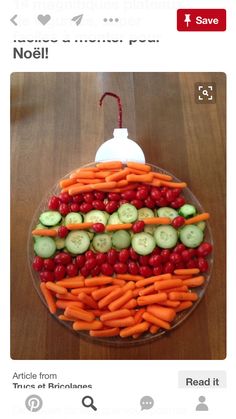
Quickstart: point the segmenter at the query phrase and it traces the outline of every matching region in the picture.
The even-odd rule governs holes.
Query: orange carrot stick
[[[136,282],[130,281],[128,282],[126,282],[124,286],[122,288],[123,291],[132,290],[134,290],[136,286],[135,283]]]
[[[57,236],[57,230],[51,229],[36,229],[32,231],[32,235],[36,236],[40,236],[55,237]]]
[[[92,313],[79,308],[73,307],[67,307],[65,310],[64,315],[69,317],[73,317],[77,319],[86,321],[87,322],[91,322],[95,319],[95,315]]]
[[[204,276],[199,276],[195,277],[188,279],[183,280],[183,284],[191,288],[193,287],[197,287],[202,285],[205,281],[205,280]]]
[[[113,283],[114,285],[123,286],[126,284],[126,281],[118,278],[114,278],[113,281]]]
[[[79,193],[83,193],[91,191],[91,186],[89,185],[72,185],[68,190],[69,195],[73,196],[79,194]]]
[[[171,182],[163,180],[160,180],[160,182],[162,186],[166,186],[172,188],[183,188],[187,187],[187,184],[184,182]]]
[[[89,307],[96,309],[98,308],[98,306],[96,302],[94,301],[92,297],[83,292],[81,292],[78,296],[79,301],[83,302],[83,303]]]
[[[168,294],[168,298],[173,301],[177,300],[180,301],[196,301],[198,299],[198,295],[195,293],[188,292],[190,293],[184,292],[171,292]]]
[[[168,299],[167,300],[163,302],[159,302],[158,305],[161,305],[166,307],[177,308],[180,304],[180,302],[178,301],[172,301]]]
[[[132,292],[133,291],[129,290],[122,295],[116,299],[111,302],[108,306],[109,310],[111,311],[115,311],[117,310],[129,301],[132,297]],[[122,292],[124,291],[122,290],[121,290]]]
[[[149,277],[138,281],[136,282],[136,286],[139,287],[144,287],[144,286],[152,284],[156,282],[156,281],[163,280],[168,280],[172,278],[171,274],[167,273],[168,274],[163,274],[156,276]]]
[[[168,217],[149,217],[151,218],[146,218],[143,220],[146,225],[160,224],[161,226],[161,224],[165,225],[167,224],[171,224],[172,220]]]
[[[53,314],[56,313],[56,306],[55,301],[52,294],[48,288],[47,290],[46,284],[42,282],[40,285],[40,288],[43,295],[45,299],[48,306],[49,311]]]
[[[142,320],[142,314],[147,310],[144,308],[139,308],[141,309],[137,310],[134,316],[135,324],[139,324]]]
[[[68,230],[86,230],[90,228],[91,228],[94,223],[92,222],[84,222],[82,223],[77,223],[71,224],[67,224],[66,227]]]
[[[151,171],[151,167],[149,165],[141,163],[135,162],[127,162],[127,167],[131,168],[132,169],[142,170],[146,172],[150,172]]]
[[[121,189],[124,187],[125,187],[130,183],[125,179],[121,179],[123,180],[117,181],[116,186],[117,187]]]
[[[155,288],[154,284],[152,285],[151,285],[147,287],[146,287],[139,289],[138,287],[138,295],[141,296],[152,294],[154,291],[155,293]]]
[[[122,308],[127,309],[133,309],[137,307],[137,300],[135,298],[131,298],[128,302],[123,305]]]
[[[177,275],[192,275],[197,274],[201,271],[197,268],[192,268],[190,269],[178,269],[174,270],[174,273]]]
[[[81,178],[77,178],[77,183],[79,183],[83,185],[95,185],[101,182],[101,179],[95,179],[97,178],[91,179]]]
[[[129,182],[152,182],[153,178],[153,174],[149,173],[148,174],[140,175],[130,174],[126,176],[126,178],[128,181]]]
[[[75,318],[71,318],[66,316],[62,314],[58,316],[58,320],[59,319],[63,321],[66,321],[73,322],[77,320]]]
[[[70,178],[72,179],[64,179],[59,182],[59,185],[61,189],[66,188],[72,185],[77,183],[76,179]]]
[[[87,287],[92,287],[101,285],[105,285],[113,282],[113,277],[103,276],[96,276],[98,277],[93,277],[85,279],[84,284]]]
[[[154,286],[156,291],[157,291],[170,288],[178,287],[182,285],[183,283],[184,282],[180,279],[171,279],[169,280],[157,281]]]
[[[103,171],[103,169],[107,170],[114,169],[121,169],[122,167],[122,162],[120,161],[106,161],[108,162],[103,162],[96,164],[96,166],[98,169],[102,169]]]
[[[118,181],[125,178],[127,174],[128,175],[130,173],[128,168],[126,168],[122,170],[110,175],[106,177],[106,181],[108,182],[113,181]]]
[[[172,176],[165,174],[157,172],[152,172],[155,179],[156,178],[161,180],[170,181],[173,179]]]
[[[176,313],[179,312],[180,312],[189,308],[194,304],[190,301],[184,301],[180,303],[178,307],[175,308]]]
[[[185,225],[188,225],[198,223],[198,222],[208,220],[210,218],[210,214],[208,213],[201,213],[203,214],[199,214],[193,217],[186,220],[185,221]]]
[[[77,296],[74,295],[69,292],[66,293],[68,294],[56,294],[56,297],[59,299],[70,301],[78,301],[78,300]]]
[[[125,223],[123,224],[111,224],[106,226],[106,231],[113,231],[124,230],[131,229],[132,225],[131,223]]]
[[[125,327],[132,326],[135,324],[134,321],[134,317],[130,316],[128,317],[121,318],[117,319],[109,320],[103,322],[104,324],[105,325],[114,328],[112,327],[117,327],[117,328],[121,327]]]
[[[105,287],[104,287],[92,292],[92,296],[96,301],[101,299],[107,295],[112,291],[119,288],[117,285],[113,285]]]
[[[96,190],[112,189],[116,187],[116,182],[114,181],[112,182],[100,182],[96,184],[92,185],[91,184],[91,189]]]
[[[106,313],[101,315],[100,318],[100,319],[103,323],[103,321],[111,320],[119,318],[127,317],[131,315],[131,311],[127,309],[122,309],[115,311]]]
[[[73,328],[75,331],[84,330],[93,330],[102,329],[103,325],[101,321],[97,320],[95,320],[90,322],[82,321],[77,321],[73,323]]]
[[[109,329],[99,330],[90,330],[89,334],[93,337],[111,337],[119,335],[120,328],[110,328]]]
[[[147,308],[147,312],[151,313],[152,314],[158,318],[165,321],[172,322],[174,319],[176,315],[176,311],[174,309],[161,306],[157,305],[148,305]]]
[[[68,307],[74,307],[72,306],[79,308],[84,308],[84,304],[78,301],[79,302],[75,301],[59,300],[57,300],[56,303],[56,307],[61,309],[65,309],[64,310]]]
[[[46,282],[46,285],[47,289],[48,289],[54,292],[55,293],[61,294],[65,294],[67,293],[67,289],[50,281]]]
[[[154,315],[147,312],[146,311],[143,315],[143,319],[151,323],[164,329],[169,330],[171,327],[170,323],[160,319],[155,316]]]
[[[163,292],[168,292],[166,293],[175,292],[188,292],[189,290],[187,286],[185,285],[181,285],[183,286],[179,286],[175,288],[173,288],[163,289]]]
[[[92,179],[96,178],[96,173],[95,175],[94,171],[90,170],[81,170],[83,169],[80,170],[75,172],[71,177],[71,179],[75,176],[77,177],[75,178],[88,179]]]
[[[99,288],[97,287],[82,287],[80,288],[75,288],[71,290],[71,292],[73,295],[77,295],[82,292],[86,293],[87,294],[93,294],[91,293]]]
[[[130,281],[130,280],[133,281],[138,281],[144,279],[144,277],[140,275],[124,274],[117,274],[117,278],[118,278]]]
[[[160,327],[159,327],[155,325],[151,325],[149,331],[150,329],[150,333],[152,334],[156,334]]]
[[[105,171],[98,171],[96,174],[96,178],[100,179],[104,179],[113,174],[117,172],[115,172],[110,170],[111,171],[107,170]]]
[[[149,323],[147,322],[142,322],[140,323],[130,327],[126,327],[120,331],[120,336],[123,338],[131,336],[136,334],[143,333],[148,330],[149,326]]]
[[[151,295],[142,296],[137,298],[138,305],[148,305],[158,303],[162,301],[168,300],[167,299],[167,294],[162,292],[157,294]]]
[[[74,277],[66,278],[62,280],[56,282],[57,285],[67,288],[72,288],[83,287],[84,285],[84,277],[80,276],[76,276]]]
[[[101,309],[109,305],[110,303],[123,295],[123,290],[120,288],[118,288],[112,291],[107,295],[101,299],[100,299],[98,303],[98,307]]]

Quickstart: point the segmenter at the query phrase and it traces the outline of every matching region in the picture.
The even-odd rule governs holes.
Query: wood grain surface
[[[11,355],[13,359],[221,359],[226,357],[225,296],[225,122],[225,87],[226,79],[224,73],[13,73],[11,79],[11,192],[12,196],[11,213]],[[98,107],[99,98],[105,91],[114,91],[122,97],[124,111],[123,126],[128,128],[130,138],[137,140],[144,151],[147,161],[164,168],[186,182],[202,204],[211,214],[211,226],[213,231],[215,259],[212,277],[205,296],[191,316],[178,328],[169,334],[150,343],[129,347],[115,347],[94,343],[75,336],[51,317],[39,299],[34,289],[27,262],[27,238],[33,214],[46,192],[62,177],[73,169],[94,160],[96,150],[104,140],[112,137],[113,128],[117,126],[117,106],[113,98],[107,98],[102,109]],[[194,82],[215,81],[217,88],[217,104],[196,104],[194,98]]]

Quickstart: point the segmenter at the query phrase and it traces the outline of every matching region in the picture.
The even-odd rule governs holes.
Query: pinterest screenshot
[[[235,115],[236,75],[235,54],[236,24],[236,2],[231,0],[143,0],[12,0],[2,4],[2,50],[0,87],[1,127],[1,206],[2,234],[0,258],[1,276],[1,410],[4,419],[69,419],[86,418],[112,419],[161,418],[165,419],[236,418],[235,390],[236,374],[235,190],[236,178]]]

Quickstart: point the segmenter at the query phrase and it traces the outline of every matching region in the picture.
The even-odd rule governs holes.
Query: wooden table
[[[226,355],[225,324],[225,119],[225,75],[221,73],[14,73],[11,80],[12,100],[11,106],[12,116],[12,145],[11,149],[12,163],[12,194],[11,279],[12,283],[11,316],[11,355],[14,359],[223,359]],[[117,124],[117,106],[113,98],[107,98],[102,109],[98,107],[99,98],[106,91],[114,91],[122,97],[124,112],[124,125],[129,131],[129,137],[138,141],[145,153],[146,161],[164,168],[186,182],[202,204],[211,214],[211,223],[215,245],[215,262],[211,281],[205,296],[197,308],[183,324],[169,335],[144,345],[117,348],[86,341],[74,335],[52,318],[40,301],[33,287],[27,261],[26,249],[29,226],[34,212],[46,192],[62,177],[73,169],[94,160],[96,150],[104,140],[112,137],[112,133]],[[217,103],[200,105],[194,102],[194,82],[215,81],[217,86]]]

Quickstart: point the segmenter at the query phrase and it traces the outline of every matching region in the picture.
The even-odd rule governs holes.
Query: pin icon
[[[43,403],[41,397],[40,397],[37,395],[29,395],[25,401],[25,405],[28,410],[32,412],[36,412],[40,410],[42,407]]]

